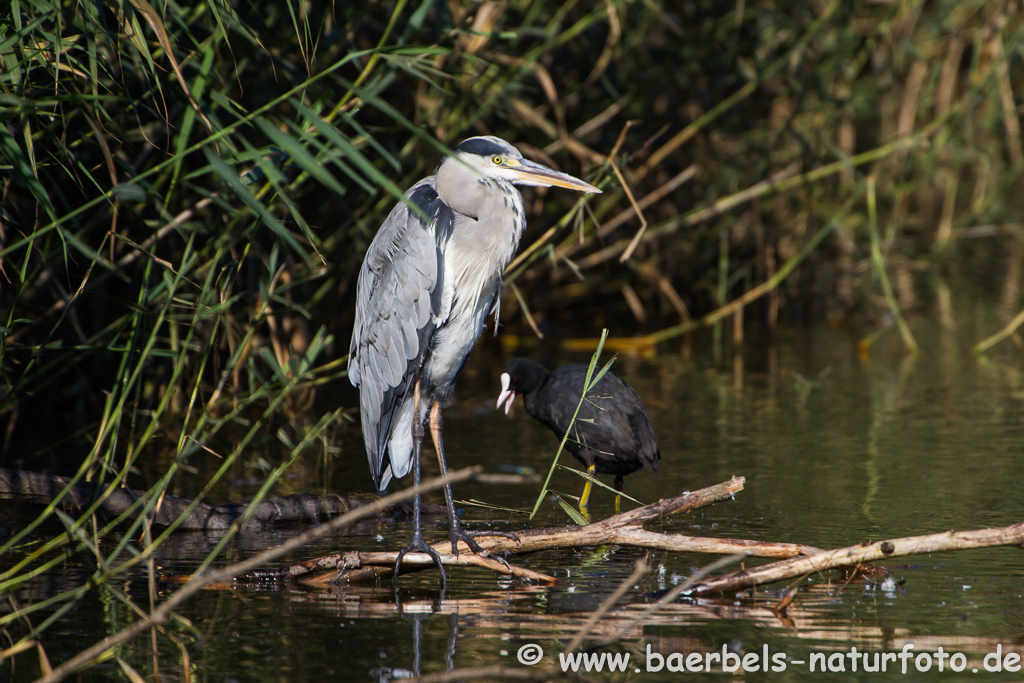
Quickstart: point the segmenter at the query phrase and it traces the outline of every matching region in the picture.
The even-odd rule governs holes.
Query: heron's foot
[[[436,565],[440,573],[443,589],[446,584],[446,575],[440,555],[438,552],[425,542],[421,532],[418,529],[414,534],[412,540],[409,545],[401,550],[396,561],[394,572],[395,577],[399,576],[402,560],[406,554],[410,553],[423,552],[430,556]]]
[[[521,539],[515,534],[510,532],[485,530],[477,531],[466,531],[456,519],[452,521],[449,536],[453,554],[458,558],[458,541],[463,541],[473,553],[486,557],[491,557],[508,567],[507,561],[493,552],[483,550],[474,538],[487,536],[508,538],[517,542]]]

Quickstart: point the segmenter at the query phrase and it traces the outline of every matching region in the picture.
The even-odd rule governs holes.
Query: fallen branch
[[[745,478],[733,477],[730,481],[667,499],[582,527],[529,529],[518,532],[519,541],[501,537],[486,537],[475,539],[486,553],[524,554],[542,550],[610,544],[625,544],[676,551],[732,554],[737,552],[774,558],[821,552],[818,548],[794,544],[762,543],[756,541],[698,538],[646,531],[640,527],[645,523],[700,508],[732,497],[744,487]],[[302,580],[305,584],[323,585],[345,581],[352,582],[392,575],[396,553],[357,552],[335,554],[294,565],[282,572],[282,577],[297,578],[317,571],[334,570]],[[467,564],[461,558],[473,555],[467,546],[461,543],[458,561],[451,553],[449,541],[433,544],[445,565]],[[418,553],[405,556],[402,569],[422,569],[433,566],[426,554]],[[506,570],[500,563],[496,563],[506,573],[522,576],[528,571],[515,567]],[[554,582],[554,577],[534,573],[533,579]]]
[[[375,502],[376,497],[364,496],[319,495],[301,493],[260,501],[252,512],[244,530],[259,531],[281,524],[325,520]],[[189,513],[190,500],[167,495],[163,498],[154,518],[155,525],[166,527],[184,515],[179,530],[227,530],[248,511],[249,503],[216,504],[200,503]],[[0,495],[32,503],[49,504],[68,486],[69,478],[32,472],[0,468]],[[147,492],[118,487],[103,501],[97,511],[109,518],[115,518],[130,510],[134,504],[137,511],[143,510],[136,502],[148,496]],[[76,516],[91,506],[102,489],[92,482],[76,482],[60,502],[62,511]],[[411,517],[412,503],[401,502],[382,510],[381,516],[391,519]],[[444,509],[438,506],[424,504],[423,513],[431,515],[444,514]]]
[[[712,554],[742,554],[752,556],[778,559],[812,555],[821,552],[820,548],[808,545],[739,539],[698,537],[675,534],[664,534],[637,528],[617,529],[610,533],[605,543],[609,543],[676,552]]]
[[[801,577],[834,568],[857,566],[866,562],[918,554],[998,546],[1024,546],[1024,521],[1007,527],[957,532],[951,531],[928,535],[908,537],[877,542],[870,542],[834,550],[825,550],[806,557],[797,557],[723,575],[695,584],[688,594],[694,595],[729,592],[769,583]]]
[[[297,570],[295,566],[289,568],[285,573],[290,576],[306,568],[311,564],[316,565],[316,570],[333,569],[343,572],[361,569],[366,569],[371,575],[378,576],[389,574],[398,558],[398,552],[371,552],[353,551],[297,565],[303,569]],[[442,562],[445,566],[476,566],[500,573],[549,584],[558,583],[556,578],[545,574],[510,564],[506,565],[491,557],[470,552],[460,552],[459,557],[449,554],[441,554]],[[434,561],[427,553],[408,553],[403,557],[402,572],[413,568],[424,569],[435,565]],[[449,542],[438,544],[438,548],[450,548]],[[324,583],[323,579],[312,579],[309,583]],[[389,571],[379,571],[382,567]]]

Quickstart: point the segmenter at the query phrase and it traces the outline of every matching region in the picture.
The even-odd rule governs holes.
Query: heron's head
[[[525,159],[515,147],[500,138],[489,136],[481,136],[467,139],[452,148],[455,158],[449,157],[442,161],[442,165],[461,162],[459,166],[479,177],[501,179],[513,184],[548,187],[557,186],[588,193],[601,193],[601,190],[579,179]]]

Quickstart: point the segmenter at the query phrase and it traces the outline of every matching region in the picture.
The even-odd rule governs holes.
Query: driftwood
[[[744,477],[735,477],[728,482],[664,500],[582,527],[530,529],[518,533],[518,541],[500,537],[486,537],[477,539],[485,553],[524,554],[541,550],[614,544],[670,551],[784,559],[764,565],[694,582],[685,595],[720,594],[769,583],[806,576],[831,569],[856,569],[869,576],[880,574],[878,569],[866,563],[903,556],[952,550],[1007,545],[1024,547],[1024,522],[1004,528],[944,533],[864,543],[846,548],[827,550],[808,545],[735,539],[720,539],[661,533],[641,528],[644,523],[689,511],[729,498],[743,489]],[[398,552],[370,552],[352,551],[311,560],[282,570],[278,577],[295,579],[319,572],[325,573],[301,579],[303,583],[322,585],[343,581],[352,582],[391,575]],[[506,566],[487,557],[475,556],[461,543],[459,558],[446,553],[451,549],[447,540],[433,545],[445,565],[480,566],[499,572],[543,582],[556,582],[555,578],[512,565]],[[402,572],[433,567],[433,562],[425,553],[411,553],[403,559]]]
[[[520,554],[549,549],[592,546],[606,544],[625,544],[664,549],[731,554],[738,552],[775,558],[817,553],[820,549],[809,546],[726,539],[697,538],[646,531],[640,527],[644,523],[689,511],[731,498],[743,488],[745,478],[733,477],[730,481],[654,503],[583,527],[529,529],[518,532],[518,541],[501,537],[484,537],[476,539],[484,551],[490,554],[501,553]],[[358,581],[392,575],[398,552],[371,552],[353,551],[315,559],[289,567],[281,573],[283,577],[296,578],[318,571],[334,570],[302,580],[305,584],[323,585],[345,581]],[[432,545],[441,554],[442,564],[487,566],[499,572],[536,580],[554,583],[557,579],[512,565],[507,566],[492,560],[486,564],[466,559],[474,557],[468,547],[460,543],[458,558],[450,554],[450,543],[446,540]],[[410,553],[403,558],[402,572],[433,567],[433,561],[424,553]]]
[[[692,595],[730,592],[768,583],[801,577],[834,568],[857,566],[867,562],[904,556],[946,551],[1001,546],[1013,546],[1024,547],[1024,521],[1007,527],[956,532],[950,531],[935,534],[864,543],[835,550],[824,550],[810,556],[793,558],[727,574],[696,583],[688,593]]]
[[[248,531],[265,530],[276,525],[310,521],[321,522],[374,502],[377,497],[365,496],[318,495],[302,493],[264,500],[257,504],[244,529]],[[180,530],[226,530],[247,512],[250,503],[215,504],[199,503],[191,512],[185,513],[193,501],[187,499],[164,495],[154,517],[154,524],[167,527],[184,515]],[[11,497],[31,503],[48,504],[57,499],[71,480],[65,477],[0,468],[0,496]],[[61,509],[70,514],[79,514],[91,506],[102,492],[95,483],[80,481],[71,486],[60,502]],[[99,504],[98,511],[109,519],[123,514],[147,493],[125,488],[116,488]],[[383,509],[380,516],[390,519],[404,519],[412,515],[412,503],[401,502]],[[430,515],[444,515],[444,507],[423,504],[423,513]]]

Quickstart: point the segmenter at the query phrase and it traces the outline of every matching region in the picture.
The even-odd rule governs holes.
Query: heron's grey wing
[[[349,380],[360,389],[361,420],[370,468],[378,488],[386,487],[393,468],[403,475],[408,469],[408,462],[390,462],[388,444],[404,399],[408,396],[432,332],[443,286],[443,247],[450,233],[453,216],[448,208],[440,202],[429,178],[415,185],[406,196],[432,220],[426,221],[404,203],[399,204],[388,217],[370,245],[358,278],[355,322],[350,347]]]

